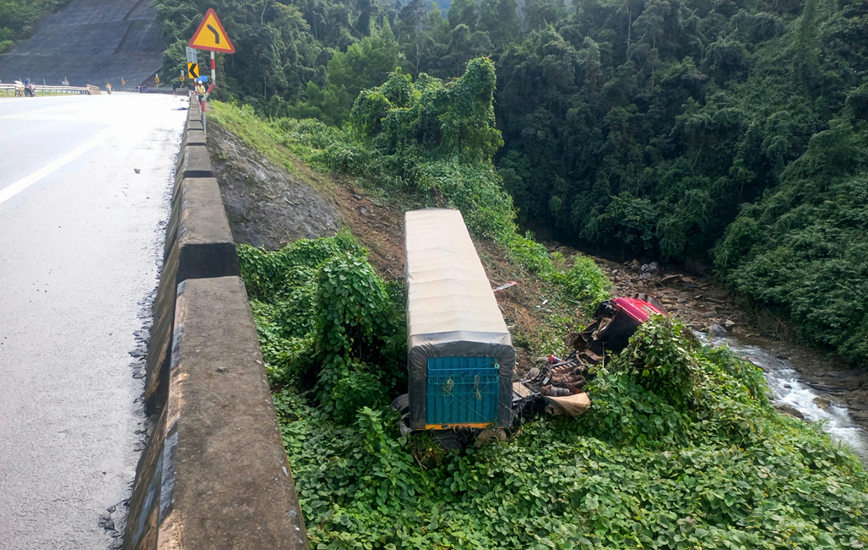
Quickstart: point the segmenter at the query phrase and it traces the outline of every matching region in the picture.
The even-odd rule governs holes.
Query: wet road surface
[[[146,311],[156,285],[172,173],[186,112],[177,110],[183,102],[170,96],[116,93],[112,95],[0,99],[0,548],[7,550],[100,550],[120,543],[99,517],[128,497],[138,456],[144,420],[139,401],[142,391],[142,358],[138,357],[143,327],[150,323]],[[118,519],[124,506],[119,506],[112,519]]]

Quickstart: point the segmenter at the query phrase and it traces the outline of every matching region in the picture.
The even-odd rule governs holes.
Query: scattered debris
[[[659,280],[661,285],[666,286],[681,282],[682,275],[668,275]]]
[[[538,358],[536,362],[545,363],[543,367],[532,367],[521,381],[513,383],[513,413],[514,423],[540,412],[556,415],[565,414],[576,416],[586,411],[590,405],[590,400],[583,389],[592,375],[591,368],[604,363],[606,353],[618,353],[627,345],[629,338],[641,324],[648,320],[651,315],[666,315],[665,309],[654,296],[642,293],[631,298],[621,297],[601,303],[595,315],[595,320],[581,333],[572,337],[573,350],[565,360],[550,354],[549,358]]]
[[[672,284],[682,281],[683,275],[679,274],[674,274],[672,275],[668,275],[659,280],[659,284],[666,286]]]
[[[587,393],[578,393],[580,394],[560,397],[546,397],[547,404],[545,408],[546,413],[555,416],[566,414],[570,416],[577,416],[587,411],[590,407],[591,403]]]
[[[493,292],[497,292],[509,288],[518,284],[516,281],[510,281],[506,283],[501,285],[500,285],[493,290]],[[544,305],[547,302],[543,302]]]

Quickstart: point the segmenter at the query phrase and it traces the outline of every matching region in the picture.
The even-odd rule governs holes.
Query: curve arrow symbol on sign
[[[190,49],[206,50],[231,54],[235,52],[235,48],[220,20],[214,10],[209,8],[193,36],[189,44]]]

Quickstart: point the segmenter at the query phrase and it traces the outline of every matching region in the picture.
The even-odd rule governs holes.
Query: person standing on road
[[[197,84],[196,88],[200,104],[203,100],[206,92],[204,84],[200,79]]]
[[[172,86],[173,92],[173,96],[177,96],[178,89],[183,88],[183,83],[178,80],[174,81],[173,80]]]

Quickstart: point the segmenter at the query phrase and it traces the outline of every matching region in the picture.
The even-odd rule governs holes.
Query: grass
[[[279,145],[280,137],[275,129],[253,113],[252,109],[239,108],[212,100],[208,105],[212,108],[206,114],[224,128],[234,134],[251,147],[257,150],[272,162],[280,166],[292,174],[300,176],[299,163],[292,153]]]
[[[577,420],[537,418],[511,441],[457,454],[445,454],[426,445],[423,438],[400,436],[388,407],[361,408],[339,418],[320,405],[313,392],[302,392],[290,368],[275,387],[275,405],[311,541],[316,548],[402,549],[419,548],[762,548],[772,549],[861,547],[868,539],[866,474],[849,452],[834,444],[819,427],[778,415],[765,400],[765,383],[759,370],[722,351],[702,349],[683,339],[683,326],[652,326],[594,382],[592,413]],[[594,298],[607,292],[607,282],[586,259],[571,263],[556,255],[552,268],[564,280],[548,281],[509,261],[499,246],[485,239],[476,241],[491,278],[526,280],[524,302],[509,304],[517,313],[537,317],[536,330],[526,332],[528,348],[540,354],[561,349],[557,338]],[[312,293],[295,270],[269,272],[280,252],[263,256],[256,269],[244,273],[249,285],[266,276],[287,286],[280,300],[257,304],[257,325],[270,372],[313,354],[303,346],[324,338],[316,331],[333,328],[332,322],[304,328],[305,340],[280,338],[310,316],[295,314]],[[213,119],[278,165],[317,174],[299,159],[315,157],[317,149],[245,111],[217,103]],[[545,293],[554,312],[534,311]],[[560,305],[571,302],[573,317],[557,315]],[[388,195],[383,196],[392,210],[401,212]],[[668,376],[673,367],[688,375]],[[371,363],[372,372],[381,372],[383,365]]]

